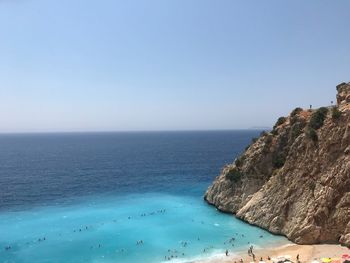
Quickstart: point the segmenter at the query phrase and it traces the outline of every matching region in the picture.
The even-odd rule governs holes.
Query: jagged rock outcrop
[[[343,83],[338,85],[337,106],[312,110],[305,110],[297,108],[287,117],[280,117],[272,131],[263,133],[248,146],[244,153],[231,164],[226,166],[205,193],[205,200],[222,211],[229,212],[250,223],[266,229],[274,233],[284,235],[294,242],[301,244],[328,243],[340,243],[350,247],[350,84]]]
[[[337,84],[337,88],[336,86],[338,92],[337,97],[337,102],[339,105],[347,103],[350,103],[350,87],[349,83],[342,83],[338,85]]]

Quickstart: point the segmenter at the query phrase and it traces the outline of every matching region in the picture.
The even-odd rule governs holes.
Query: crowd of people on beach
[[[295,260],[289,255],[279,256],[272,258],[269,256],[265,256],[265,259],[261,256],[259,260],[256,260],[256,257],[253,251],[253,246],[251,245],[248,250],[248,259],[253,258],[248,262],[253,263],[255,262],[262,263],[270,262],[275,263],[302,263],[299,253],[295,255]],[[342,257],[336,258],[315,258],[310,262],[313,263],[350,263],[350,255],[348,254],[344,254],[340,256]],[[243,259],[241,258],[238,262],[240,263],[244,263]],[[228,253],[227,249],[225,253],[228,257]],[[237,263],[237,261],[232,262]],[[265,261],[266,258],[267,261]]]

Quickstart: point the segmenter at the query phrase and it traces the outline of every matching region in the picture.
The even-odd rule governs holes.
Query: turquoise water
[[[1,227],[0,232],[2,246],[11,245],[11,249],[1,251],[0,255],[3,262],[125,262],[162,262],[170,258],[185,261],[193,258],[210,256],[216,253],[224,253],[224,249],[229,249],[230,253],[240,250],[245,250],[253,243],[255,247],[262,246],[268,242],[283,242],[283,238],[274,236],[260,229],[248,225],[236,219],[229,215],[220,213],[214,208],[205,204],[201,199],[189,196],[176,196],[161,194],[148,194],[146,195],[134,195],[123,198],[103,197],[75,205],[64,207],[49,207],[22,212],[7,213],[0,216]],[[234,242],[229,242],[230,238],[235,238]],[[142,239],[142,244],[137,244]]]
[[[252,243],[255,247],[287,242],[285,238],[272,235],[260,229],[246,224],[230,215],[221,213],[203,201],[203,194],[223,164],[228,162],[244,148],[257,131],[226,132],[122,134],[0,136],[0,157],[2,161],[0,168],[0,182],[2,186],[0,208],[0,262],[34,262],[39,263],[50,262],[102,262],[153,262],[172,261],[185,262],[195,259],[222,255],[227,248],[231,254],[241,250],[246,251]]]

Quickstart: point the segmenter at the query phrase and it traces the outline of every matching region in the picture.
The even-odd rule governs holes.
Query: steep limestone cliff
[[[234,163],[226,166],[208,189],[204,197],[207,202],[216,206],[219,210],[232,213],[243,220],[266,229],[274,233],[284,235],[294,242],[301,244],[326,243],[339,243],[350,246],[350,83],[343,83],[337,86],[337,106],[312,110],[305,110],[297,108],[287,117],[279,119],[271,132],[261,134]]]

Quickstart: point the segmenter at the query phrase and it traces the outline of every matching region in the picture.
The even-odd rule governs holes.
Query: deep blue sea
[[[139,262],[186,262],[196,259],[222,255],[227,248],[231,255],[240,250],[246,251],[252,243],[255,247],[287,242],[283,237],[274,236],[260,229],[244,223],[230,215],[221,213],[203,201],[204,192],[226,163],[230,163],[260,132],[256,130],[184,132],[140,132],[118,133],[5,134],[0,136],[0,262],[66,263]]]

